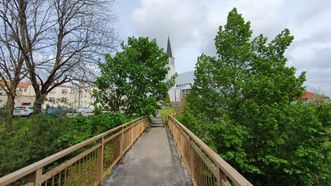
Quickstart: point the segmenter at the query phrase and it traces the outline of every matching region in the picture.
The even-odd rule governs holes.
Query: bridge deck
[[[117,166],[111,176],[106,181],[104,185],[119,185],[124,186],[128,185],[137,186],[156,186],[160,185],[165,186],[169,185],[170,186],[178,185],[182,186],[186,185],[190,185],[190,179],[185,168],[180,161],[176,148],[166,128],[162,127],[151,127],[144,132],[140,138],[124,158],[124,164]]]

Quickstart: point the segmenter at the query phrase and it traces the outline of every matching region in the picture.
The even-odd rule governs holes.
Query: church
[[[177,74],[177,76],[175,80],[175,84],[168,92],[170,99],[171,103],[175,104],[179,104],[182,102],[186,95],[191,89],[194,82],[194,71],[190,71],[186,72]],[[175,59],[173,56],[170,42],[170,38],[168,36],[167,47],[168,62],[167,66],[169,69],[167,76],[167,79],[170,79],[176,72],[175,63]]]

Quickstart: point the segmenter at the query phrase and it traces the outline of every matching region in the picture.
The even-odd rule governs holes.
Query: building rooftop
[[[184,84],[189,83],[193,85],[195,76],[194,75],[194,71],[190,71],[182,73],[181,74],[180,72],[176,78],[176,85],[180,84]]]
[[[301,99],[313,99],[314,98],[327,99],[328,97],[322,95],[316,94],[312,92],[308,91],[305,91],[303,96],[301,96]]]

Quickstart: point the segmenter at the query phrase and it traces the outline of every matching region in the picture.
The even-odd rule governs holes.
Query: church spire
[[[170,38],[168,35],[167,48],[167,53],[168,57],[174,58],[173,57],[170,43]]]

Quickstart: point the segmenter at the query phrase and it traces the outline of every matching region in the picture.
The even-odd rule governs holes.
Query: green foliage
[[[6,107],[2,107],[1,109],[0,107],[0,124],[5,122],[6,121],[6,117],[7,111],[5,108]],[[1,131],[5,129],[5,125],[0,125],[0,134],[1,132]]]
[[[102,108],[102,110],[107,110],[113,112],[123,112],[129,115],[144,115],[155,114],[157,108],[159,108],[158,101],[163,100],[166,95],[168,90],[174,84],[174,77],[170,81],[165,81],[168,70],[167,65],[167,56],[162,49],[159,48],[155,40],[150,40],[146,37],[138,37],[140,38],[129,37],[127,44],[122,43],[122,52],[119,52],[113,57],[108,54],[105,56],[106,63],[100,63],[101,75],[97,80],[98,91],[97,89],[94,93],[96,100],[95,105]]]
[[[167,122],[168,115],[169,115],[174,112],[175,112],[175,107],[164,107],[166,108],[162,108],[160,111],[160,114],[163,119],[163,120],[166,124]]]
[[[81,115],[71,118],[55,116],[39,115],[28,118],[18,118],[13,121],[13,130],[9,132],[7,131],[0,132],[0,177],[30,164],[71,146],[98,134],[108,130],[126,122],[130,119],[124,116],[124,115],[116,113],[113,114],[105,113],[86,117]]]
[[[287,28],[269,42],[262,34],[252,39],[250,23],[245,21],[235,8],[229,13],[227,23],[224,27],[220,27],[215,39],[217,56],[213,57],[202,54],[198,59],[195,72],[196,79],[191,91],[186,100],[186,111],[180,118],[187,126],[197,134],[222,156],[247,177],[256,185],[315,185],[327,183],[330,163],[328,159],[330,151],[325,145],[330,136],[329,132],[331,117],[331,109],[330,104],[313,105],[300,103],[299,98],[302,94],[304,89],[305,73],[295,77],[295,68],[286,66],[287,60],[283,54],[294,39]]]
[[[120,125],[128,121],[128,117],[127,119],[123,114],[115,113],[100,113],[102,114],[92,115],[87,117],[81,116],[76,117],[71,119],[67,130],[60,136],[59,141],[67,146],[71,146],[105,131]]]
[[[163,103],[163,104],[168,107],[171,107],[171,102],[170,97],[168,93],[167,92],[164,98]]]

